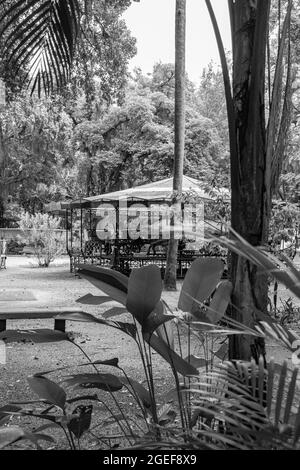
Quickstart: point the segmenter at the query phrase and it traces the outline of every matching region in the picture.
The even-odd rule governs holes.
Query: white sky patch
[[[170,62],[174,64],[175,56],[175,0],[140,0],[139,4],[134,2],[123,15],[128,27],[137,41],[137,55],[131,60],[130,65],[131,70],[135,67],[140,67],[144,73],[151,73],[155,63],[160,61],[164,63]],[[204,0],[187,0],[186,64],[186,69],[191,80],[198,83],[203,69],[212,59],[216,64],[220,63],[216,41],[207,8]],[[225,50],[231,50],[231,35],[227,0],[211,0],[216,15],[223,40]]]

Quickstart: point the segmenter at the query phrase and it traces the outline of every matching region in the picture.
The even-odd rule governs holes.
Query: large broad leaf
[[[207,366],[208,362],[207,360],[201,357],[198,357],[194,355],[191,355],[186,358],[185,359],[186,363],[187,362],[196,368],[205,367]]]
[[[35,428],[35,433],[40,433],[42,431],[49,429],[61,429],[61,425],[57,424],[59,423],[51,422],[53,423],[49,423],[39,426],[36,430]]]
[[[2,449],[7,446],[21,439],[25,435],[24,431],[20,428],[16,426],[9,426],[11,427],[6,427],[0,428],[0,449]]]
[[[10,412],[10,415],[15,416],[27,416],[45,420],[62,425],[66,424],[71,419],[75,416],[72,415],[60,414],[52,414],[44,412],[40,413],[37,413],[31,410],[26,410],[26,408],[24,408],[17,412]]]
[[[118,368],[118,358],[110,358],[112,359],[102,360],[98,360],[91,362],[87,362],[79,364],[77,364],[77,367],[82,367],[98,365],[105,365]],[[52,369],[45,371],[39,372],[35,374],[35,377],[39,377],[47,375],[51,373],[73,368],[73,366],[65,366],[58,368]],[[32,401],[14,402],[13,401],[13,405],[36,403],[39,402],[36,400],[34,401],[30,400]],[[0,420],[1,418],[1,412],[5,407],[1,408],[0,409]],[[11,408],[10,405],[9,408]],[[14,411],[13,408],[12,411]]]
[[[82,435],[83,433],[89,429],[91,422],[92,413],[93,407],[92,405],[78,405],[73,412],[74,415],[78,415],[68,422],[68,428],[75,436],[75,437],[79,439]]]
[[[146,408],[150,408],[151,406],[151,397],[149,391],[141,384],[135,380],[131,378],[127,377],[120,377],[119,379],[125,386],[134,391],[141,401]]]
[[[9,412],[17,412],[21,410],[22,408],[17,404],[9,404],[11,405],[6,405],[0,408],[0,426],[4,425],[5,424],[9,421],[10,417]]]
[[[218,286],[208,307],[206,313],[207,318],[214,324],[221,320],[225,314],[230,300],[233,287],[231,281],[221,281]]]
[[[157,335],[172,349],[174,349],[174,333],[173,322],[171,321],[166,320],[163,324],[160,324],[160,325],[156,330]],[[167,316],[168,318],[172,320],[173,316]]]
[[[42,376],[33,376],[27,378],[30,387],[40,398],[45,400],[50,403],[63,409],[64,409],[66,401],[66,394],[64,390],[60,386],[54,382]]]
[[[174,349],[174,334],[173,321],[174,315],[166,315],[166,309],[167,305],[164,301],[160,301],[155,309],[149,316],[147,320],[147,324],[153,328],[145,328],[144,331],[151,334],[155,331],[158,336],[172,349]]]
[[[136,329],[135,325],[128,323],[120,322],[116,322],[102,319],[96,317],[91,314],[84,312],[78,312],[74,313],[64,313],[56,315],[54,319],[59,319],[77,321],[88,322],[92,322],[111,327],[118,329],[127,334],[133,338],[137,337],[136,336]]]
[[[184,376],[191,375],[198,375],[198,370],[179,356],[170,348],[168,346],[162,339],[155,334],[150,335],[145,335],[145,339],[155,351],[161,355],[176,371]]]
[[[38,440],[42,440],[53,443],[54,439],[50,436],[43,434],[37,433],[30,433],[23,430],[17,426],[10,426],[8,427],[0,428],[0,450],[20,440],[29,440],[35,444],[38,448]]]
[[[22,439],[31,441],[32,443],[36,445],[37,449],[38,449],[42,450],[38,443],[40,440],[45,441],[50,443],[54,443],[55,441],[53,437],[48,435],[34,432],[34,433],[25,432],[24,437],[22,437]]]
[[[128,293],[126,306],[128,310],[141,325],[143,326],[148,316],[154,309],[160,300],[162,291],[162,282],[160,269],[156,266],[150,265],[137,269],[133,269],[130,275],[128,286]]]
[[[114,322],[117,328],[128,335],[135,339],[136,337],[137,329],[135,325],[130,323],[120,322]]]
[[[72,64],[75,47],[79,32],[79,24],[80,16],[78,0],[21,0],[12,2],[8,0],[1,1],[4,12],[0,19],[0,41],[2,45],[1,57],[12,63],[16,73],[20,69],[29,70],[24,82],[28,80],[32,91],[38,91],[39,96],[42,89],[46,94],[50,94],[55,90],[66,84]]]
[[[102,316],[106,319],[118,316],[125,313],[128,313],[127,309],[126,309],[123,307],[113,307],[103,312]]]
[[[92,265],[83,264],[79,266],[78,274],[83,278],[87,280],[111,298],[116,301],[126,306],[127,295],[128,285],[128,278],[124,275],[114,270],[108,268],[96,267]]]
[[[119,358],[111,358],[111,359],[103,360],[99,360],[93,361],[92,365],[105,365],[113,367],[118,367]],[[90,363],[87,363],[83,365],[87,365]]]
[[[224,264],[221,259],[213,258],[201,258],[194,260],[185,277],[177,306],[183,311],[193,313],[199,311],[199,306],[193,299],[199,302],[204,302],[212,294],[220,280],[224,269]]]
[[[80,374],[69,376],[71,377],[63,381],[70,387],[93,388],[98,388],[110,392],[114,392],[122,389],[123,385],[118,377],[111,374],[93,373],[89,374],[88,373],[84,374]]]
[[[79,303],[87,305],[99,305],[112,301],[113,299],[108,296],[95,296],[89,293],[77,299],[76,302]]]
[[[165,307],[164,303],[160,300],[152,311],[145,318],[142,326],[142,330],[143,334],[152,334],[156,330],[163,331],[164,325],[174,318],[174,315],[166,315],[165,311]]]
[[[90,322],[98,323],[107,326],[115,326],[114,323],[109,321],[98,318],[91,314],[86,312],[76,312],[74,313],[62,313],[55,316],[55,319],[60,319],[73,321]]]

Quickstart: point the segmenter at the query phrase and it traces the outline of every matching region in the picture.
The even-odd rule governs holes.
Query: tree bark
[[[3,133],[2,124],[0,120],[0,226],[3,226],[3,221],[5,209],[5,203],[7,195],[7,187],[5,179],[6,173],[5,168],[6,170],[6,163],[7,159],[5,146]]]
[[[175,27],[175,115],[174,130],[175,138],[174,161],[173,190],[180,197],[182,193],[183,168],[184,160],[185,124],[185,60],[186,18],[186,0],[176,0]],[[164,280],[165,288],[169,290],[176,290],[178,240],[174,239],[174,233],[171,231],[168,247],[166,270]]]
[[[270,0],[239,0],[234,2],[229,1],[233,39],[233,98],[235,117],[236,152],[231,152],[231,188],[232,192],[231,205],[231,227],[254,246],[266,244],[267,238],[271,203],[270,182],[267,170],[267,152],[265,110],[265,68],[267,35],[270,4]],[[233,317],[253,328],[257,310],[267,312],[268,281],[267,274],[262,272],[254,264],[232,253],[231,262],[231,278],[233,283],[232,310]],[[236,335],[230,338],[229,359],[237,359],[250,360],[252,356],[256,361],[261,354],[265,357],[265,348],[264,341],[250,336]]]

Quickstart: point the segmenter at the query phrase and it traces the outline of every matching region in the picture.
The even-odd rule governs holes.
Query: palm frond
[[[268,336],[282,343],[291,351],[295,351],[295,345],[300,339],[298,335],[292,330],[286,327],[281,325],[270,317],[264,314],[264,320],[259,321],[259,322],[255,327],[257,331],[263,335]]]
[[[300,299],[300,273],[292,263],[287,258],[282,256],[284,262],[276,258],[262,247],[255,247],[251,245],[236,232],[231,228],[230,230],[231,238],[221,237],[217,239],[219,243],[238,255],[247,259],[261,268],[266,273],[275,278],[284,285],[294,294]]]
[[[258,363],[227,362],[196,380],[192,389],[187,390],[189,394],[193,394],[193,405],[195,410],[207,417],[209,413],[214,422],[209,439],[219,446],[223,441],[218,438],[226,436],[229,441],[230,447],[240,449],[241,447],[249,449],[290,449],[299,446],[300,428],[300,412],[299,403],[300,395],[297,385],[298,369],[290,370],[286,362],[280,366],[271,361],[265,370],[263,358]],[[202,439],[207,435],[207,430],[203,428],[201,434]]]
[[[78,0],[30,0],[26,2],[21,0],[12,5],[10,1],[4,0],[3,6],[5,11],[0,20],[0,40],[2,45],[1,50],[2,57],[13,66],[16,74],[22,69],[27,70],[26,80],[32,93],[37,91],[39,95],[43,92],[48,95],[66,84],[69,76],[74,54],[76,42],[79,32],[79,5]]]
[[[291,119],[292,91],[291,68],[290,26],[292,6],[292,1],[289,0],[285,17],[279,36],[278,52],[275,69],[271,105],[267,133],[267,161],[269,161],[271,166],[271,177],[272,187],[275,188],[281,169],[285,146]],[[286,82],[284,92],[282,91],[283,83],[284,61],[285,57],[287,62]]]

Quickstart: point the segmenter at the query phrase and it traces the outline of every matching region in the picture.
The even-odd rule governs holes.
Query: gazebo
[[[173,190],[173,178],[169,178],[158,181],[122,190],[62,203],[66,215],[67,237],[67,250],[70,256],[70,269],[75,272],[79,263],[91,263],[111,267],[129,275],[132,268],[152,263],[160,267],[163,275],[166,263],[166,251],[171,229],[179,242],[178,265],[178,276],[182,277],[195,257],[199,252],[199,247],[203,244],[204,230],[204,203],[214,200],[203,188],[203,183],[191,177],[183,176],[182,196],[179,200]]]

